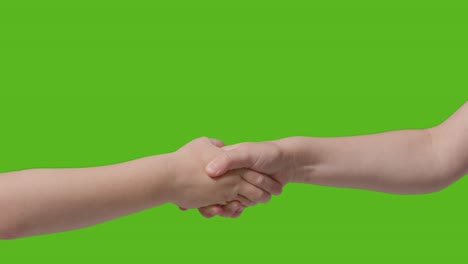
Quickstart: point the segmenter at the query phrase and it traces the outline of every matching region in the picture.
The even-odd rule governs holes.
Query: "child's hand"
[[[221,141],[205,138],[199,138],[192,141],[173,153],[170,166],[174,166],[173,170],[175,173],[171,183],[174,194],[171,201],[183,208],[198,208],[215,204],[225,204],[231,201],[238,201],[245,205],[253,205],[260,202],[266,202],[271,198],[271,194],[277,194],[281,192],[281,185],[270,178],[254,171],[245,169],[239,170],[234,170],[227,173],[222,177],[209,177],[205,171],[206,164],[224,151],[219,148],[223,145]]]
[[[267,175],[283,185],[292,180],[296,172],[294,165],[294,154],[288,152],[287,147],[283,147],[284,142],[278,141],[273,142],[243,143],[222,147],[225,152],[218,155],[215,159],[210,162],[206,168],[207,174],[213,177],[218,177],[231,170],[242,168],[248,168]],[[236,203],[232,202],[225,205],[215,205],[199,208],[200,213],[206,217],[210,217],[217,215],[228,217],[235,217],[239,216],[243,208],[239,209]],[[261,185],[266,177],[259,178],[251,183],[257,186]],[[250,206],[250,204],[242,204],[245,206]]]

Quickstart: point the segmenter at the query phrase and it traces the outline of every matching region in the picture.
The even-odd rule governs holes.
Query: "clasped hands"
[[[220,140],[203,137],[193,140],[174,153],[173,157],[178,159],[171,163],[174,167],[175,175],[173,183],[176,184],[177,194],[172,202],[184,210],[190,208],[198,208],[201,214],[206,217],[218,215],[226,217],[238,217],[246,207],[270,201],[271,196],[280,194],[284,185],[291,180],[293,173],[291,158],[277,142],[242,143],[226,146]]]

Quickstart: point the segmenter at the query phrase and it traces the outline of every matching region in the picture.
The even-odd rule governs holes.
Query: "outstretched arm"
[[[236,170],[227,177],[213,179],[207,176],[204,170],[205,165],[218,154],[222,152],[219,148],[222,143],[208,138],[199,138],[189,143],[174,153],[148,157],[113,165],[89,168],[65,169],[33,169],[0,174],[0,238],[8,239],[80,228],[170,202],[185,208],[196,208],[213,204],[221,204],[237,200],[248,203],[267,202],[271,193],[279,193],[282,186],[267,178],[259,188],[249,183],[253,179],[264,176],[250,170]],[[232,202],[228,208],[235,212],[241,207]]]
[[[433,128],[417,130],[403,130],[369,135],[335,138],[307,138],[299,137],[278,141],[279,146],[292,156],[296,165],[292,181],[335,186],[366,189],[394,193],[425,193],[439,190],[447,186],[465,174],[468,168],[468,104],[465,104],[453,115],[443,123]]]
[[[366,189],[385,192],[406,194],[434,192],[447,186],[468,172],[468,102],[459,109],[459,110],[443,123],[433,128],[417,130],[404,130],[368,135],[331,138],[297,137],[281,139],[276,141],[253,143],[241,143],[236,145],[225,147],[225,152],[221,154],[207,166],[207,173],[214,177],[219,176],[231,169],[240,168],[248,168],[270,175],[281,183],[296,182],[333,186]]]
[[[3,239],[7,239],[79,228],[99,223],[120,216],[135,212],[171,201],[172,192],[170,183],[171,173],[169,169],[169,155],[160,155],[114,165],[90,168],[62,169],[34,169],[5,173],[0,175],[0,234]]]

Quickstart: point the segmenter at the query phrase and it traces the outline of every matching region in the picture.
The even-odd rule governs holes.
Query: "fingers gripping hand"
[[[216,215],[221,215],[219,216],[226,217],[235,218],[241,215],[245,207],[238,201],[232,201],[225,205],[213,205],[205,207],[199,208],[199,212],[206,218],[210,218]]]
[[[292,164],[290,155],[286,155],[280,148],[279,145],[273,142],[249,142],[221,147],[225,151],[219,154],[207,165],[205,169],[208,175],[212,177],[217,177],[222,175],[231,170],[243,168],[252,170],[271,176],[277,181],[284,185],[289,181],[292,176],[291,164]]]
[[[213,147],[222,148],[218,155],[211,159],[217,163],[218,168],[214,176],[219,176],[225,174],[222,178],[238,177],[242,180],[233,186],[235,195],[230,203],[225,202],[224,205],[217,205],[204,207],[199,210],[204,216],[210,216],[218,214],[223,216],[234,217],[238,216],[242,211],[245,206],[251,206],[259,203],[268,202],[271,198],[271,194],[280,194],[282,185],[277,181],[257,171],[245,169],[235,170],[237,168],[249,167],[255,169],[265,167],[261,164],[267,165],[271,155],[276,156],[273,146],[268,144],[261,148],[256,147],[255,143],[243,143],[227,147],[223,147],[223,142],[219,140],[205,138]],[[195,147],[190,148],[185,148],[188,152]],[[191,155],[193,155],[195,151],[190,151]],[[267,157],[262,153],[268,153]],[[226,156],[222,154],[229,152]],[[208,165],[206,171],[210,170]],[[211,172],[210,176],[214,175]]]
[[[250,184],[271,194],[279,194],[283,184],[287,183],[287,174],[282,172],[283,162],[282,153],[277,145],[271,142],[262,142],[258,143],[242,143],[221,147],[225,152],[219,155],[207,165],[206,170],[207,174],[213,177],[217,177],[222,175],[228,171],[241,168],[248,168],[258,172],[256,173],[249,171],[243,175],[243,179]],[[200,213],[205,216],[209,216],[218,215],[231,217],[237,215],[231,206],[225,206],[219,205],[217,206],[210,206],[200,209]],[[256,204],[256,199],[252,200],[245,196],[240,194],[237,200],[241,203],[243,207],[252,206]],[[251,194],[254,192],[252,188],[246,187],[246,191]],[[266,174],[273,176],[273,178],[265,175]],[[286,177],[281,177],[281,174],[286,175]]]
[[[249,170],[242,170],[241,177],[246,181],[239,187],[239,194],[236,200],[230,202],[226,205],[214,205],[201,208],[199,210],[202,215],[208,218],[218,215],[225,217],[230,217],[234,218],[239,216],[243,211],[245,207],[256,205],[258,203],[263,203],[268,202],[271,198],[271,194],[280,194],[282,190],[282,185],[268,176]]]

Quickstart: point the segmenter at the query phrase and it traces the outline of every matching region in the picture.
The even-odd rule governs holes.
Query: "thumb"
[[[255,163],[256,157],[241,145],[239,145],[234,148],[230,148],[230,149],[220,154],[211,161],[206,167],[206,171],[209,176],[213,177],[217,177],[222,175],[228,171],[231,170],[243,168],[251,168]]]

